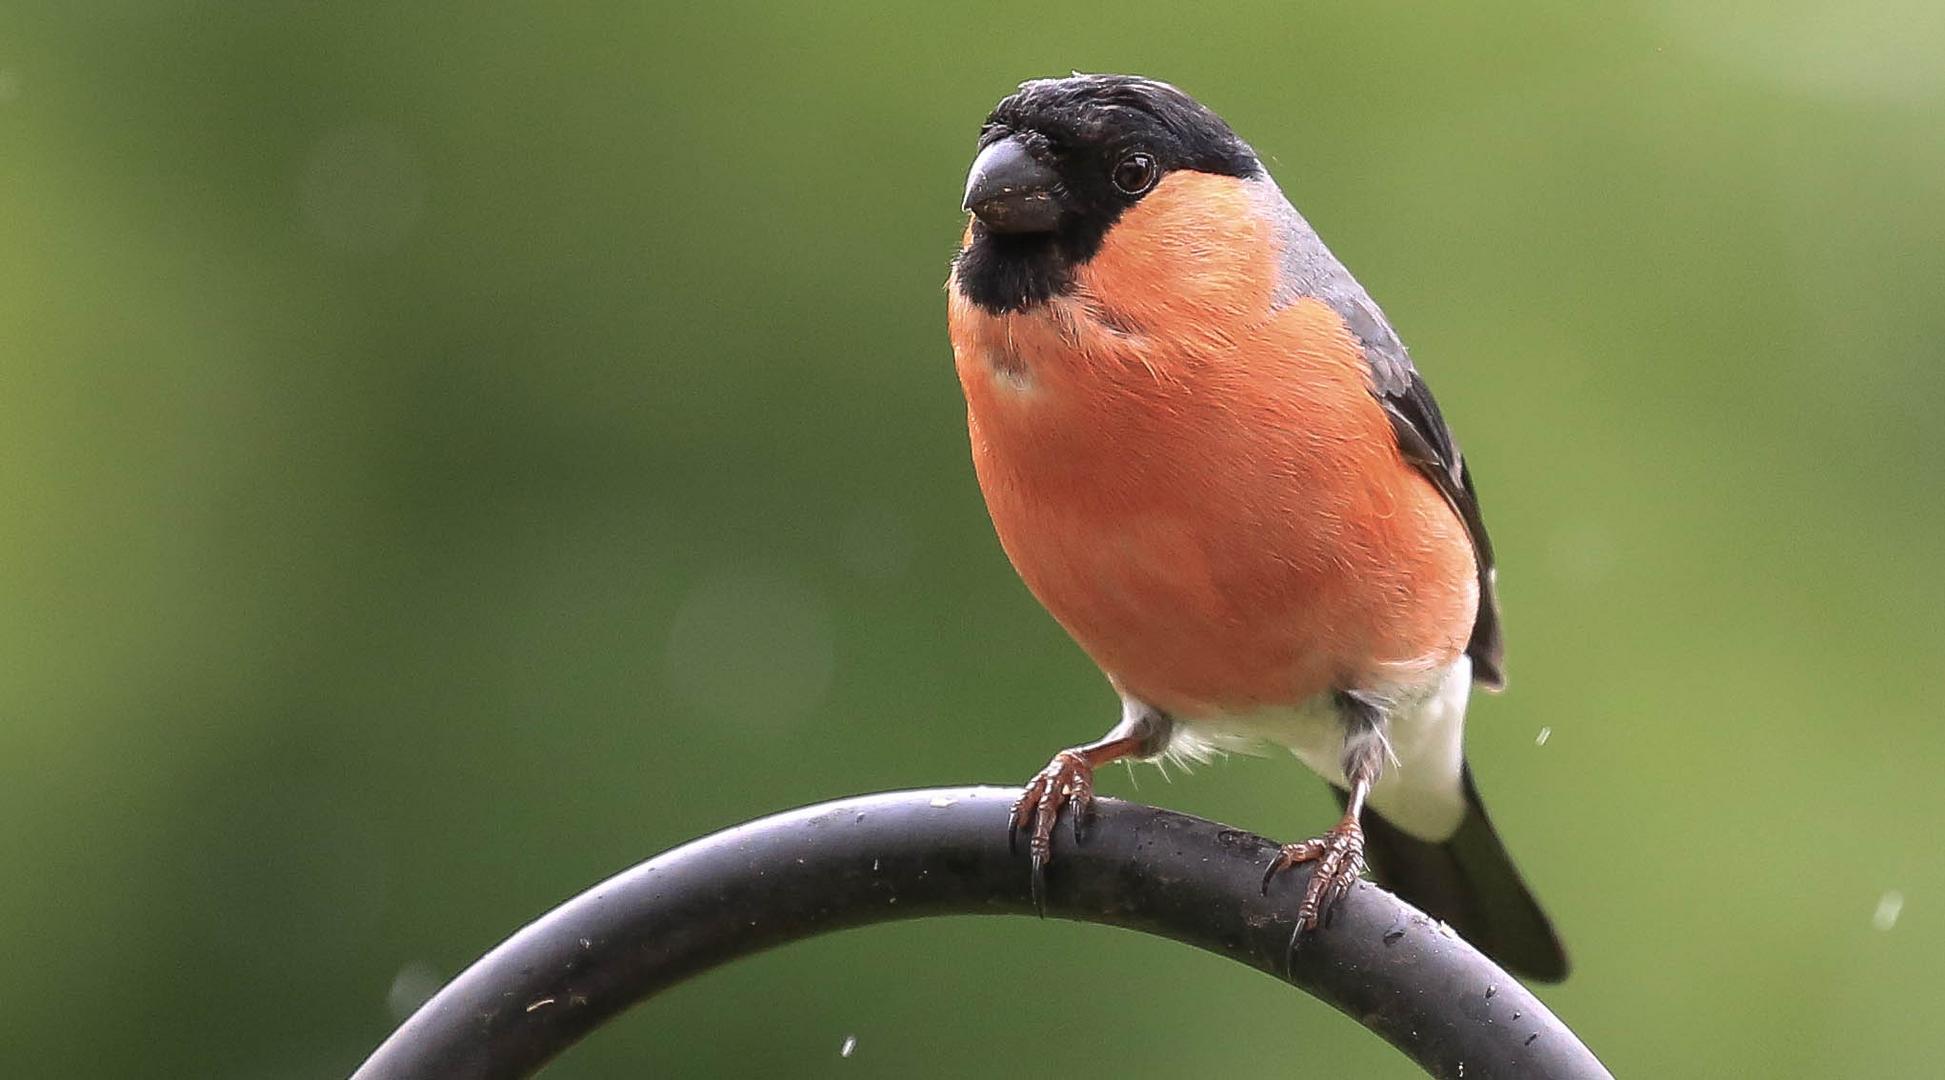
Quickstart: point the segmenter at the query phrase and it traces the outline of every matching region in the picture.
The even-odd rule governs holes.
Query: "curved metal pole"
[[[353,1080],[524,1077],[617,1013],[689,976],[764,949],[842,928],[941,914],[1033,915],[1025,853],[1009,853],[1007,816],[1019,789],[979,787],[865,795],[786,812],[692,841],[602,882],[519,931],[455,978],[390,1036],[357,1071]],[[1280,876],[1266,898],[1259,893],[1262,870],[1277,846],[1260,837],[1171,811],[1102,798],[1079,846],[1062,830],[1047,876],[1046,915],[1125,927],[1193,944],[1286,980],[1356,1019],[1438,1077],[1610,1078],[1596,1057],[1522,985],[1448,930],[1374,885],[1362,882],[1338,905],[1328,928],[1306,936],[1294,956],[1287,951],[1303,870]]]

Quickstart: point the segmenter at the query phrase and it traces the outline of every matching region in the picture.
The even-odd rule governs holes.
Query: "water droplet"
[[[1887,891],[1880,897],[1872,920],[1875,928],[1880,931],[1888,931],[1894,928],[1900,916],[1904,902],[1904,896],[1901,891],[1893,889]]]
[[[387,993],[386,1004],[392,1015],[401,1020],[411,1015],[437,992],[445,981],[435,969],[425,963],[414,961],[403,966],[396,975]]]

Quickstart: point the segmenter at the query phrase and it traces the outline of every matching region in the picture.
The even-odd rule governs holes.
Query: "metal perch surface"
[[[360,1068],[353,1080],[525,1077],[612,1016],[690,976],[757,951],[838,929],[935,915],[1033,915],[1025,852],[1009,852],[1007,816],[1019,789],[980,787],[923,790],[860,796],[777,814],[687,843],[602,882],[523,928],[463,972],[408,1019]],[[1293,872],[1261,896],[1262,869],[1278,848],[1265,838],[1167,810],[1105,798],[1098,800],[1082,844],[1061,843],[1047,876],[1046,915],[1118,926],[1178,940],[1239,961],[1291,983],[1357,1020],[1438,1077],[1608,1078],[1602,1064],[1536,997],[1449,930],[1366,881],[1337,905],[1330,925],[1290,954],[1291,917],[1306,871]]]

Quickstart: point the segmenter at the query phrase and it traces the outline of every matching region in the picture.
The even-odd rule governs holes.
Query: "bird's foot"
[[[1045,904],[1044,868],[1051,855],[1051,836],[1062,808],[1070,805],[1073,834],[1077,844],[1081,839],[1084,820],[1093,804],[1093,767],[1080,750],[1061,750],[1026,786],[1023,795],[1013,806],[1010,822],[1009,847],[1022,829],[1027,831],[1032,865],[1032,893],[1036,909],[1044,916]]]
[[[1262,887],[1266,896],[1271,881],[1277,873],[1304,863],[1317,863],[1306,883],[1296,916],[1296,935],[1314,930],[1327,918],[1333,906],[1347,894],[1363,870],[1364,835],[1355,819],[1346,818],[1320,837],[1285,846],[1264,872]]]

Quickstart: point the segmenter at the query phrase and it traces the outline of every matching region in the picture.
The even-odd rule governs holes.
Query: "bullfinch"
[[[1121,701],[1120,721],[1098,740],[1058,752],[1014,808],[1012,829],[1027,836],[1037,896],[1063,808],[1072,815],[1076,843],[1092,798],[1093,770],[1110,761],[1164,756],[1202,760],[1223,749],[1284,746],[1336,789],[1345,813],[1323,836],[1285,846],[1264,875],[1312,863],[1296,905],[1293,945],[1316,928],[1368,864],[1378,879],[1516,973],[1550,982],[1566,975],[1565,951],[1488,819],[1464,756],[1463,725],[1471,687],[1501,688],[1503,651],[1493,557],[1470,470],[1438,405],[1383,313],[1280,191],[1256,153],[1218,116],[1172,85],[1132,76],[1078,75],[1027,82],[995,107],[982,128],[962,203],[971,216],[948,280],[950,338],[966,403],[974,468],[1001,544],[1028,588],[1101,669]]]

